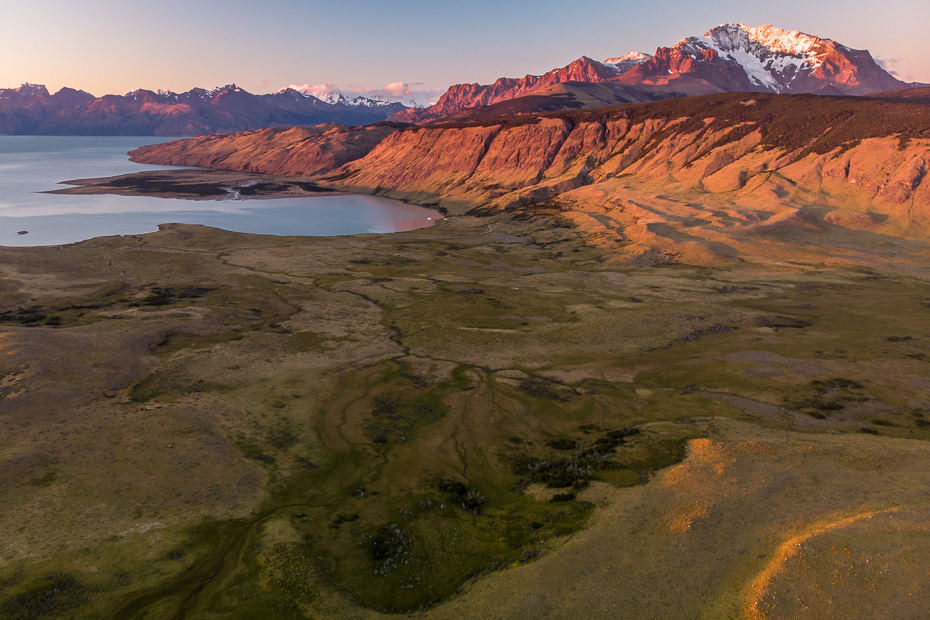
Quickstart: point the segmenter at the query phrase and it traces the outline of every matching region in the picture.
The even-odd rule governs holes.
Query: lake
[[[383,198],[355,195],[270,199],[191,200],[128,196],[58,195],[40,193],[61,188],[60,181],[118,175],[172,167],[137,164],[129,161],[127,152],[142,145],[164,142],[167,138],[127,137],[0,136],[0,246],[61,245],[100,236],[141,234],[155,231],[160,223],[201,224],[238,232],[277,235],[302,235],[325,236],[365,233],[383,233],[417,229],[432,225],[436,211]],[[24,235],[16,234],[22,230],[29,231]]]

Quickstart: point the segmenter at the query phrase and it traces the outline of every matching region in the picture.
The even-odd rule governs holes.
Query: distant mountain
[[[198,88],[182,93],[161,91],[137,90],[123,96],[109,95],[97,98],[88,93],[66,88],[52,95],[41,85],[25,84],[18,89],[0,89],[0,134],[67,135],[128,135],[189,136],[281,126],[310,125],[332,122],[348,125],[361,125],[379,121],[407,108],[403,104],[363,97],[349,99],[341,95],[330,102],[289,88],[267,95],[254,95],[234,85],[208,90]]]
[[[831,40],[765,25],[753,28],[740,24],[723,24],[710,30],[702,37],[689,37],[670,47],[661,47],[652,55],[637,52],[600,62],[584,56],[565,67],[537,76],[528,75],[521,79],[502,78],[490,85],[462,84],[453,86],[430,108],[404,110],[391,119],[406,122],[426,122],[445,117],[465,109],[491,105],[537,93],[558,84],[573,82],[609,84],[614,95],[610,103],[631,103],[675,97],[729,92],[806,93],[840,95],[862,95],[904,88],[914,85],[899,81],[877,64],[868,51],[851,49]]]

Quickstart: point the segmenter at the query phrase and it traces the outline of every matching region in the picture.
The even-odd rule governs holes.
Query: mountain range
[[[712,28],[701,37],[688,37],[670,47],[659,47],[653,55],[635,52],[601,62],[584,56],[566,66],[538,76],[528,75],[522,78],[502,78],[489,85],[459,84],[451,87],[429,108],[404,110],[394,115],[391,120],[419,123],[445,118],[464,110],[535,96],[519,105],[496,109],[490,116],[500,116],[502,111],[536,112],[650,101],[669,98],[731,92],[745,92],[836,95],[863,95],[915,86],[899,80],[879,66],[868,51],[851,49],[835,41],[766,25],[755,27],[729,23]]]
[[[326,101],[290,88],[264,95],[253,95],[233,84],[208,90],[198,88],[182,93],[139,89],[122,96],[108,95],[98,98],[86,92],[65,87],[53,95],[42,85],[25,84],[18,88],[0,89],[0,134],[77,135],[129,135],[188,136],[280,126],[309,125],[332,122],[348,125],[361,125],[379,121],[406,108],[404,104],[363,97],[351,99],[339,95]]]
[[[197,88],[181,93],[137,89],[123,96],[109,95],[99,97],[66,87],[53,95],[43,86],[26,84],[19,88],[0,89],[0,134],[191,136],[281,126],[312,125],[333,122],[345,125],[360,125],[386,120],[407,123],[425,123],[441,119],[458,121],[661,100],[670,98],[736,92],[838,95],[864,95],[916,86],[902,82],[883,69],[867,51],[851,49],[835,41],[767,25],[724,24],[708,30],[703,37],[688,37],[670,47],[660,47],[652,54],[633,52],[601,62],[584,56],[566,66],[540,75],[498,79],[491,85],[461,84],[452,86],[429,108],[408,108],[401,103],[360,97],[351,100],[341,95],[319,98],[289,87],[267,95],[254,95],[234,85],[208,90]]]
[[[863,231],[901,238],[924,239],[930,229],[930,182],[926,181],[930,154],[930,88],[924,87],[860,97],[821,97],[810,94],[726,93],[592,109],[423,126],[382,123],[376,126],[269,129],[222,136],[207,136],[143,147],[129,154],[139,163],[189,166],[299,177],[313,177],[332,189],[377,195],[445,209],[451,215],[512,212],[528,215],[554,210],[594,244],[607,244],[627,260],[651,260],[668,252],[696,264],[726,263],[735,256],[770,251],[752,240],[782,230]]]

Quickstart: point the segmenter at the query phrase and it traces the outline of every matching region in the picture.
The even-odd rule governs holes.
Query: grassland
[[[923,265],[911,252],[873,266],[864,249],[860,264],[740,262],[716,269],[668,263],[622,268],[544,215],[529,217],[459,217],[410,233],[318,239],[240,235],[197,226],[167,225],[152,235],[99,239],[63,247],[0,250],[0,618],[380,618],[401,612],[429,618],[710,617],[820,617],[866,609],[895,609],[899,617],[917,617],[929,602],[919,577],[930,565],[925,486],[930,429],[930,292]]]

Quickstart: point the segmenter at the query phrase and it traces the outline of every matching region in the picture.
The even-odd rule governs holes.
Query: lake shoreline
[[[121,175],[60,181],[69,187],[41,192],[46,194],[65,195],[111,195],[219,201],[351,195],[347,192],[335,190],[324,185],[320,185],[310,178],[290,177],[196,168],[137,172]]]
[[[198,224],[227,231],[262,235],[318,237],[373,233],[388,233],[428,227],[441,216],[436,210],[382,197],[344,192],[343,188],[329,188],[309,177],[286,177],[254,173],[151,165],[129,161],[128,152],[160,140],[152,138],[110,137],[0,137],[0,186],[5,190],[0,198],[0,247],[58,246],[104,237],[146,234],[157,231],[160,224]]]

